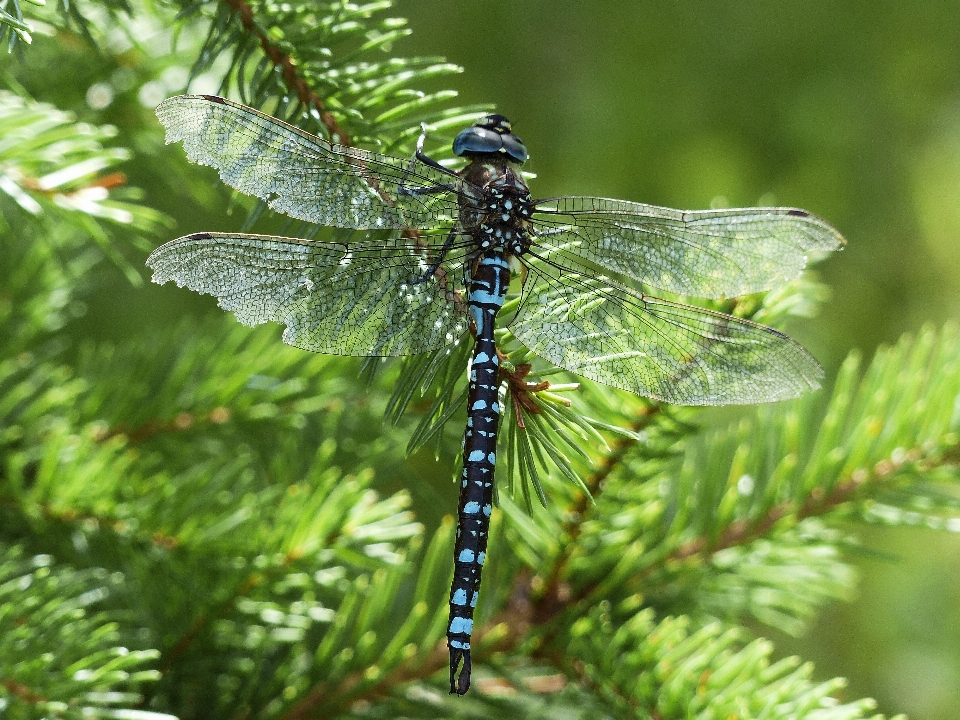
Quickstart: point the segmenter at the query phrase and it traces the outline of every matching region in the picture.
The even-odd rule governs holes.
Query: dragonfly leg
[[[408,187],[401,185],[398,189],[398,194],[402,196],[411,196],[434,195],[446,192],[454,192],[457,188],[452,184],[443,184],[424,187]]]
[[[430,265],[422,277],[411,281],[412,286],[427,283],[433,278],[450,249],[456,236],[456,229],[454,228],[449,233],[441,249],[438,257]]]
[[[423,147],[428,133],[426,124],[421,123],[421,133],[417,141],[415,157],[423,163],[429,166],[439,170],[445,173],[451,173],[451,171],[443,166],[439,163],[428,156],[423,151]]]
[[[457,187],[453,184],[441,184],[423,187],[406,187],[406,180],[412,169],[413,165],[412,160],[401,180],[398,191],[400,195],[413,196],[439,194],[445,192],[453,192]],[[447,175],[456,177],[456,173],[442,165],[428,156],[423,151],[423,147],[427,134],[426,126],[422,124],[422,132],[418,140],[414,159]]]

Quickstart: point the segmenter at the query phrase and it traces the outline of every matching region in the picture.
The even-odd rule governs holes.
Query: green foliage
[[[24,230],[49,239],[47,243],[10,245],[1,262],[8,265],[12,292],[22,292],[29,297],[10,297],[7,312],[46,313],[47,322],[56,322],[50,313],[36,306],[33,282],[60,283],[61,287],[50,293],[62,297],[68,291],[69,279],[87,272],[98,257],[89,250],[91,240],[96,248],[123,268],[130,282],[140,283],[140,274],[116,247],[115,229],[124,228],[124,237],[141,251],[147,248],[142,234],[156,231],[164,221],[164,215],[136,202],[142,195],[134,188],[126,187],[126,177],[114,167],[131,157],[129,151],[121,147],[104,148],[103,143],[116,136],[116,129],[74,122],[73,117],[46,104],[28,102],[7,91],[0,91],[0,216],[5,236]],[[70,263],[57,267],[57,253],[73,253]],[[42,323],[18,322],[17,326],[25,331]],[[36,275],[45,270],[54,274],[45,280]]]
[[[11,717],[384,718],[848,718],[874,717],[872,701],[845,699],[842,680],[819,681],[811,664],[776,656],[772,643],[758,636],[764,625],[798,635],[826,603],[851,596],[856,577],[846,560],[864,523],[958,528],[957,458],[960,386],[960,334],[954,326],[924,330],[879,353],[866,367],[852,354],[828,392],[728,415],[665,406],[561,375],[501,331],[506,367],[523,381],[504,388],[505,421],[499,494],[477,620],[474,688],[465,699],[447,696],[444,637],[454,524],[427,520],[453,510],[468,347],[393,364],[311,355],[283,346],[273,328],[249,330],[219,312],[201,318],[175,309],[159,291],[150,324],[109,340],[84,335],[85,304],[121,276],[138,283],[147,236],[156,236],[165,219],[116,173],[130,151],[108,145],[117,133],[8,93],[0,96],[0,707]],[[394,153],[409,153],[421,121],[433,126],[436,152],[481,108],[450,109],[448,90],[417,91],[457,69],[437,58],[394,59],[391,46],[408,32],[401,21],[383,16],[390,4],[234,2],[181,4],[181,57],[236,96],[318,133]],[[825,291],[806,278],[769,294],[724,302],[721,309],[776,325],[813,312]],[[182,174],[177,150],[159,150],[159,128],[140,119],[118,141],[137,148],[137,164]],[[247,226],[283,224],[254,205]],[[320,229],[287,222],[281,232],[312,238]],[[206,177],[192,167],[185,186],[199,193]],[[153,8],[136,6],[146,28],[156,26]],[[150,57],[151,68],[174,67],[172,57]],[[431,467],[418,449],[428,447],[441,462]],[[428,469],[441,476],[433,496]]]
[[[42,34],[49,34],[56,28],[71,28],[80,33],[91,45],[95,45],[94,35],[99,33],[107,22],[115,21],[120,14],[130,12],[130,5],[124,0],[102,0],[95,5],[69,0],[57,0],[49,3],[45,0],[25,0],[31,7],[25,12],[21,0],[1,0],[0,5],[0,42],[5,42],[8,53],[23,50],[22,44],[30,45],[33,41],[33,34],[39,29]]]
[[[651,610],[638,613],[622,623],[612,622],[611,614],[599,608],[574,625],[572,649],[582,662],[581,674],[615,705],[638,717],[691,717],[719,719],[732,717],[839,720],[867,717],[875,705],[870,699],[841,704],[832,696],[845,685],[841,679],[820,683],[811,680],[812,667],[793,657],[770,663],[772,645],[761,638],[745,643],[741,629],[714,622],[695,629],[686,618],[667,618],[655,624]]]
[[[120,625],[103,611],[104,601],[122,579],[103,570],[77,570],[56,565],[46,554],[26,557],[22,548],[0,544],[0,673],[3,689],[0,693],[0,712],[7,718],[67,718],[118,717],[114,710],[143,700],[136,688],[158,680],[159,672],[150,668],[159,653],[149,650],[130,650],[120,645]],[[142,716],[143,720],[169,720],[170,715],[148,712]]]
[[[22,8],[18,0],[13,0],[9,3],[4,3],[0,10],[0,41],[6,40],[8,52],[12,51],[18,40],[29,43],[33,41],[30,33],[31,25],[25,20]],[[42,1],[34,4],[42,5]]]

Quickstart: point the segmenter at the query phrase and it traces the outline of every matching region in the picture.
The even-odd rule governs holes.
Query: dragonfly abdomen
[[[458,526],[454,557],[455,569],[450,598],[450,619],[447,635],[450,654],[450,692],[462,695],[469,689],[471,668],[470,647],[474,609],[476,605],[487,544],[490,517],[492,506],[497,436],[500,410],[498,398],[499,364],[494,337],[495,317],[503,303],[510,280],[509,264],[500,252],[481,258],[471,281],[469,307],[476,325],[476,341],[469,374],[468,403],[468,416],[463,448],[463,467],[458,514]],[[457,670],[462,660],[463,667],[457,679]]]

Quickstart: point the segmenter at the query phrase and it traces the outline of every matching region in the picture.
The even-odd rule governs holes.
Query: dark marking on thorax
[[[522,255],[529,246],[530,229],[529,218],[532,210],[529,190],[517,167],[511,163],[488,160],[475,160],[464,168],[460,175],[468,182],[466,191],[460,201],[460,226],[474,238],[480,255],[491,249],[501,250],[508,255]]]

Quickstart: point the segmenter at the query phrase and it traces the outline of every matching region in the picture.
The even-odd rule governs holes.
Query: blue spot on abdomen
[[[454,617],[450,623],[448,632],[453,633],[461,633],[469,635],[472,631],[473,621],[470,619],[458,617]]]

